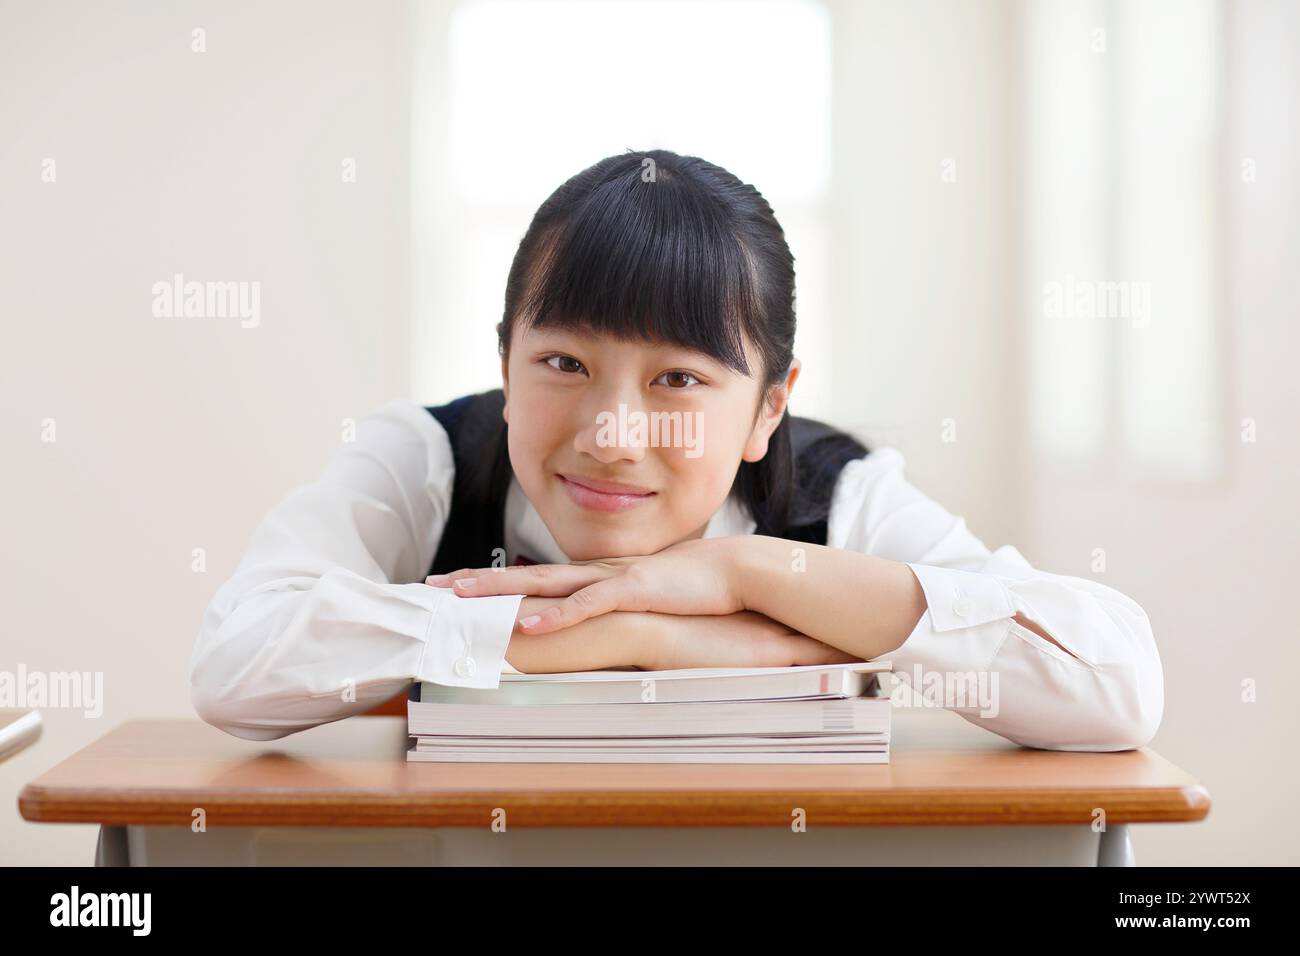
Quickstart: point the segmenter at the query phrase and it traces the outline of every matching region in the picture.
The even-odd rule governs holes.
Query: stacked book
[[[888,763],[891,700],[880,692],[876,675],[891,668],[887,661],[777,668],[703,669],[657,671],[616,670],[557,674],[502,674],[497,690],[455,688],[425,682],[414,685],[408,705],[409,733],[413,738],[407,760],[439,762],[689,763]]]

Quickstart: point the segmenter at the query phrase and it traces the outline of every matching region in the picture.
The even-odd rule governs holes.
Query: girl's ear
[[[502,380],[503,384],[502,386],[505,403],[502,411],[503,419],[508,425],[508,362],[506,357],[502,355],[501,362]]]
[[[801,369],[800,359],[794,358],[785,379],[769,389],[766,401],[760,403],[759,416],[752,430],[742,455],[743,461],[754,462],[761,460],[766,454],[770,437],[779,425],[787,407],[789,398]]]

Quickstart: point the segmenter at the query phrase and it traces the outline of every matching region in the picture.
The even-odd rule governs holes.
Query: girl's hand
[[[593,617],[615,611],[648,612],[677,615],[729,615],[745,610],[736,581],[737,555],[741,537],[685,540],[652,555],[613,558],[567,565],[534,565],[504,568],[465,569],[425,579],[427,584],[442,587],[450,586],[461,596],[522,594],[564,599],[539,611],[520,616],[519,625],[524,634],[543,634],[561,630]]]
[[[650,626],[652,615],[627,612],[613,612],[553,635],[535,636],[514,629],[505,656],[507,663],[526,674],[603,670],[627,667],[650,669],[658,651],[659,628]],[[520,601],[519,615],[527,615],[550,605],[553,600],[543,597],[525,597]]]

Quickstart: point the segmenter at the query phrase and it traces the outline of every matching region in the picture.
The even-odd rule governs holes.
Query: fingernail
[[[520,620],[519,623],[523,628],[531,627],[535,625],[541,620],[540,615],[534,615],[530,615]]]
[[[446,572],[441,574],[431,575],[427,577],[425,583],[430,584],[436,583],[439,584],[444,583],[447,576]]]
[[[472,578],[462,578],[454,581],[454,586],[464,589],[468,589],[474,585],[476,579]]]

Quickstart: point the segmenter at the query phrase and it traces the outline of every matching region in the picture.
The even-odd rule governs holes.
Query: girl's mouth
[[[578,505],[589,510],[605,512],[616,512],[633,508],[653,498],[658,493],[630,486],[582,478],[576,475],[572,476],[556,474],[572,500]]]

